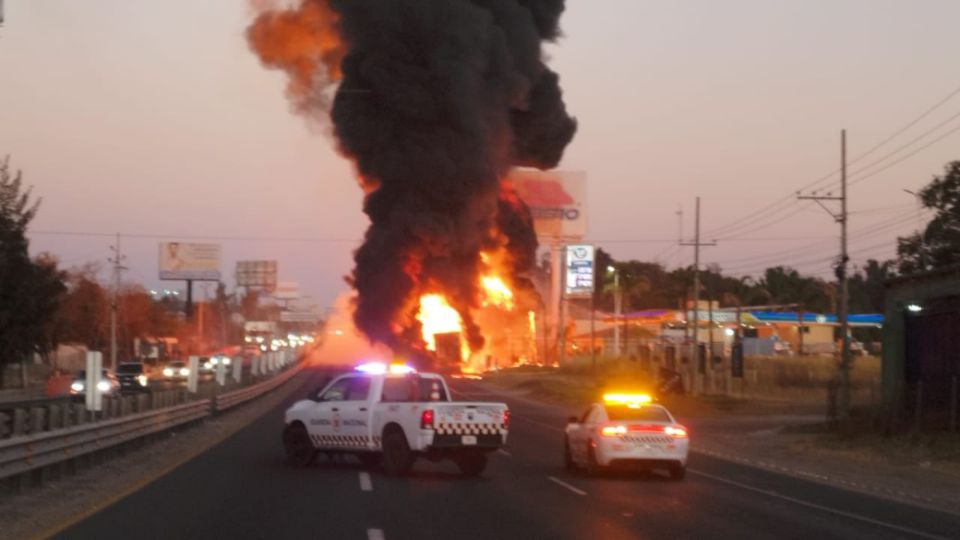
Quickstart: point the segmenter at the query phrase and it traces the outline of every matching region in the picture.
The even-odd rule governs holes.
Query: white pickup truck
[[[310,399],[297,402],[286,411],[283,441],[288,461],[295,466],[308,466],[321,451],[330,455],[341,453],[355,454],[365,465],[381,464],[388,475],[401,475],[408,472],[419,456],[435,462],[446,458],[455,461],[465,476],[478,476],[486,466],[487,454],[505,445],[509,426],[509,409],[502,403],[451,401],[446,383],[439,374],[415,372],[404,366],[375,364],[373,368],[368,364],[351,373],[337,377]]]

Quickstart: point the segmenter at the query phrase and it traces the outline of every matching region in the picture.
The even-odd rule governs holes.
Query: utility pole
[[[695,223],[695,236],[693,242],[680,242],[681,246],[694,246],[694,279],[693,302],[694,306],[693,311],[693,352],[691,356],[693,367],[691,381],[691,390],[694,395],[699,394],[699,345],[698,341],[700,280],[699,275],[700,247],[716,246],[716,242],[701,242],[700,235],[700,198],[696,196]]]
[[[841,379],[838,400],[838,414],[841,425],[845,424],[849,417],[850,397],[850,377],[851,361],[848,316],[849,304],[849,295],[847,269],[848,258],[848,219],[847,170],[847,148],[846,129],[841,131],[841,195],[837,197],[828,192],[824,195],[818,195],[816,191],[808,195],[797,194],[798,200],[812,200],[819,205],[841,225],[841,247],[840,257],[835,270],[839,282],[840,294],[840,299],[837,311],[841,334],[841,346],[839,367]],[[840,201],[840,214],[835,213],[826,206],[823,201]]]
[[[116,244],[110,248],[114,255],[107,260],[112,264],[112,297],[111,304],[110,337],[111,342],[110,355],[110,369],[116,369],[117,363],[117,324],[119,293],[122,272],[127,268],[121,265],[125,257],[121,251],[120,234],[116,233]]]

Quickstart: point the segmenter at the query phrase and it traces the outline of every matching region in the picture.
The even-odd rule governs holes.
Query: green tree
[[[24,362],[35,353],[46,354],[55,344],[56,333],[52,326],[60,299],[65,290],[60,273],[53,258],[43,257],[36,261],[30,260],[26,235],[27,227],[36,214],[40,201],[31,202],[30,189],[22,190],[22,173],[11,174],[8,157],[0,163],[0,386],[3,382],[4,367],[7,363]]]
[[[852,313],[883,313],[885,305],[884,300],[884,282],[894,276],[894,261],[887,261],[881,262],[870,258],[862,269],[857,269],[851,276],[849,281],[850,309]]]
[[[901,274],[908,274],[951,266],[960,265],[960,161],[953,161],[945,166],[944,175],[937,177],[919,192],[920,199],[924,207],[935,211],[935,215],[922,232],[906,237],[898,238],[897,253],[897,263]]]

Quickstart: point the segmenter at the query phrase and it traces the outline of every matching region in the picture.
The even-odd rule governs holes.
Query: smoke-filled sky
[[[769,263],[797,263],[801,270],[825,273],[837,228],[819,208],[785,203],[752,222],[712,234],[708,231],[752,214],[837,168],[840,127],[848,128],[853,158],[888,137],[960,86],[960,45],[955,30],[960,4],[953,0],[732,0],[724,1],[569,0],[562,22],[565,38],[546,48],[580,128],[560,167],[588,171],[590,238],[618,257],[659,258],[670,265],[689,263],[691,252],[670,247],[677,234],[676,209],[684,207],[684,236],[692,231],[693,197],[702,196],[704,229],[721,241],[703,257],[742,272],[753,272]],[[326,306],[344,286],[341,277],[352,269],[351,254],[367,225],[353,173],[322,133],[311,131],[284,98],[284,75],[262,69],[243,35],[253,16],[245,1],[229,0],[156,2],[43,0],[7,0],[5,25],[0,30],[0,147],[44,201],[33,227],[32,250],[55,252],[66,266],[107,259],[112,238],[45,233],[122,233],[130,279],[156,288],[157,241],[210,237],[224,244],[223,273],[231,275],[235,259],[279,259],[281,279],[295,280]],[[893,238],[916,227],[913,200],[901,189],[922,187],[948,160],[960,158],[960,132],[851,187],[853,260],[892,254]],[[851,168],[856,172],[960,112],[958,95],[913,127]],[[956,119],[901,153],[861,174],[866,175],[960,124]]]

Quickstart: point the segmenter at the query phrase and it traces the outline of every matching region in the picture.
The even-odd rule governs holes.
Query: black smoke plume
[[[508,251],[510,278],[517,284],[535,261],[536,241],[528,209],[501,180],[512,166],[555,167],[576,130],[576,121],[566,113],[558,76],[543,63],[542,42],[557,39],[564,0],[302,0],[295,8],[264,11],[247,32],[251,45],[267,66],[284,69],[290,74],[289,92],[298,111],[314,115],[330,85],[339,81],[329,114],[340,152],[353,160],[367,193],[363,209],[372,222],[355,257],[356,266],[349,280],[358,292],[355,325],[371,339],[402,351],[418,348],[419,333],[415,315],[421,293],[441,292],[461,315],[470,349],[479,350],[484,340],[469,313],[477,304],[481,251],[498,245]]]

